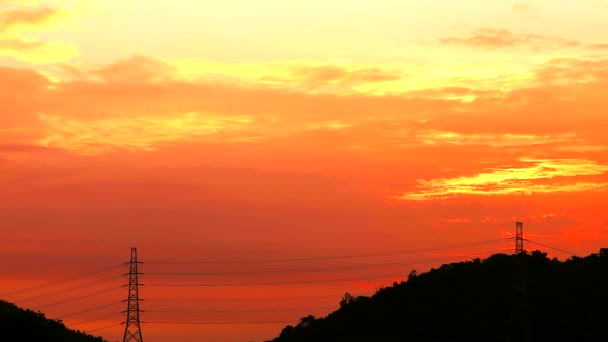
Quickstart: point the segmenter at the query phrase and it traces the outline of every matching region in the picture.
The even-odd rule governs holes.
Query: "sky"
[[[427,270],[449,260],[464,260],[512,249],[515,221],[523,221],[526,239],[526,250],[540,249],[559,259],[596,252],[608,243],[608,135],[608,21],[608,0],[453,1],[237,0],[214,1],[192,0],[0,0],[0,280],[0,297],[63,320],[70,327],[97,333],[112,341],[122,340],[121,310],[126,310],[125,267],[106,269],[129,260],[130,247],[137,247],[142,273],[142,328],[145,341],[261,341],[277,336],[283,327],[309,314],[323,316],[337,308],[343,294],[369,295],[379,288],[406,279],[411,269]]]

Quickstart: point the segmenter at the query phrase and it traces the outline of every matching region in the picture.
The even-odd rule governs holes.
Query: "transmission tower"
[[[526,264],[526,255],[524,252],[523,222],[516,222],[515,252],[514,273],[514,278],[513,298],[512,302],[513,308],[511,318],[511,341],[516,342],[526,342],[531,340],[529,335],[530,333],[527,311],[527,300],[526,281],[527,277]]]
[[[515,247],[515,254],[523,253],[524,249],[523,226],[523,222],[516,222],[516,226]]]
[[[140,314],[139,304],[140,298],[139,300],[138,286],[140,285],[138,282],[138,275],[142,274],[138,272],[137,249],[134,246],[131,250],[131,256],[129,264],[130,270],[128,274],[129,276],[127,307],[127,317],[124,335],[123,342],[133,341],[138,342],[142,342],[143,340],[140,325],[139,312]]]

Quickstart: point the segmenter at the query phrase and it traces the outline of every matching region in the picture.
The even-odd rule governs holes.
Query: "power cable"
[[[288,262],[323,260],[340,259],[370,257],[383,256],[427,252],[476,246],[513,240],[511,236],[510,238],[506,238],[459,244],[443,246],[444,247],[421,249],[385,252],[361,254],[316,257],[302,258],[280,259],[243,260],[210,261],[193,261],[189,262],[169,261],[147,261],[143,264],[167,264],[184,265],[207,264],[240,264],[263,263]]]
[[[119,302],[114,302],[112,303],[99,306],[83,310],[65,315],[60,316],[60,319],[62,319],[80,314],[98,310],[101,309],[123,303],[123,301],[117,301]]]
[[[571,256],[576,256],[576,254],[562,249],[557,248],[544,244],[533,241],[528,239],[525,239],[523,240],[531,243],[534,244],[548,248],[558,251],[568,254],[573,255]]]
[[[115,276],[113,276],[113,277],[98,281],[85,284],[52,292],[47,293],[24,299],[16,300],[17,301],[21,303],[21,302],[25,302],[54,295],[79,289],[89,287],[114,280],[115,280],[119,279]]]
[[[259,321],[231,322],[227,321],[219,322],[199,322],[177,321],[152,321],[148,322],[141,322],[144,324],[164,324],[187,325],[228,325],[226,324],[232,325],[236,325],[240,324],[245,325],[254,325],[277,324],[288,324],[293,322],[291,321]]]
[[[387,276],[367,277],[342,279],[320,280],[301,281],[283,282],[270,282],[248,283],[236,283],[214,284],[177,284],[155,283],[147,284],[147,286],[170,287],[219,287],[242,286],[258,286],[281,285],[296,285],[301,284],[324,283],[334,283],[355,281],[377,279],[385,279],[390,278],[403,277],[403,275],[389,275]],[[448,257],[432,259],[411,261],[407,263],[402,263],[402,265],[413,264],[420,264],[431,263],[441,261],[460,260],[464,257],[459,256],[457,257]],[[498,251],[496,252],[480,253],[470,256],[475,256],[499,253],[507,251]],[[510,248],[508,251],[513,251]]]
[[[183,276],[229,276],[252,275],[263,275],[280,274],[303,273],[331,272],[349,270],[362,269],[383,268],[395,266],[401,266],[411,264],[411,262],[393,262],[391,263],[369,264],[346,266],[340,266],[324,268],[314,268],[294,270],[278,270],[256,271],[243,271],[221,272],[147,272],[146,275],[160,275]]]
[[[70,302],[75,301],[80,299],[92,297],[97,295],[109,292],[114,291],[118,289],[122,289],[123,287],[122,286],[118,287],[112,288],[80,296],[61,301],[43,305],[36,307],[39,309],[53,306]]]
[[[32,287],[14,291],[6,293],[0,294],[0,297],[4,297],[20,293],[27,292],[43,288],[52,286],[63,283],[87,277],[93,275],[109,271],[120,267],[124,267],[124,263],[119,265],[117,265],[86,273],[80,275],[59,280],[39,285]]]
[[[84,320],[85,321],[80,321],[75,323],[71,323],[70,326],[82,325],[83,324],[88,323],[110,317],[116,316],[122,314],[119,312],[112,312],[114,313],[107,314],[90,319]]]
[[[216,313],[257,313],[280,312],[296,312],[301,311],[324,310],[329,310],[336,309],[336,307],[309,307],[307,308],[299,308],[277,309],[269,309],[247,310],[185,310],[146,310],[146,313],[190,313],[203,314],[207,313],[211,314]]]
[[[162,298],[164,299],[148,298],[145,300],[148,302],[248,302],[271,301],[294,300],[317,299],[339,298],[343,295],[322,295],[318,296],[281,297],[259,298],[238,298],[216,299],[200,299],[196,300],[190,299],[170,299]],[[363,296],[368,296],[361,294],[353,295],[354,297]]]
[[[118,323],[110,325],[104,327],[98,328],[91,330],[86,331],[86,333],[90,333],[107,329],[117,326],[123,325],[125,323]]]

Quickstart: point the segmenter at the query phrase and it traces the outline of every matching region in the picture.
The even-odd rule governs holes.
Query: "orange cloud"
[[[608,60],[583,60],[575,58],[556,58],[546,63],[537,70],[536,75],[536,80],[544,85],[550,84],[553,85],[564,85],[576,83],[581,84],[603,84],[608,83]]]
[[[177,70],[162,60],[141,56],[134,56],[134,57],[116,62],[112,64],[101,67],[92,71],[91,74],[99,77],[105,81],[110,82],[137,83],[161,83],[175,80],[175,73]]]
[[[38,73],[8,69],[0,70],[3,86],[13,91],[6,93],[5,108],[19,114],[0,118],[0,124],[11,130],[12,140],[24,129],[45,135],[30,143],[98,153],[124,148],[130,149],[153,150],[160,145],[173,142],[227,143],[268,140],[301,147],[324,143],[324,147],[372,157],[374,153],[381,156],[384,150],[396,148],[409,154],[428,149],[443,151],[449,146],[453,149],[477,149],[478,153],[491,153],[492,149],[503,147],[526,147],[540,153],[549,149],[556,151],[599,150],[607,145],[594,128],[606,123],[600,104],[606,100],[601,85],[608,81],[607,61],[590,61],[574,59],[552,61],[537,69],[527,87],[510,91],[481,91],[469,88],[441,88],[387,95],[347,94],[321,94],[293,91],[288,84],[286,89],[229,82],[182,80],[171,63],[146,57],[135,57],[88,71],[62,67],[74,80],[52,80]],[[471,101],[461,101],[466,96],[474,96]],[[20,75],[18,84],[11,80]],[[585,112],[579,113],[578,108],[586,108]]]
[[[578,48],[603,49],[608,46],[605,44],[590,44],[578,41],[535,34],[517,34],[505,29],[493,29],[486,28],[477,30],[473,35],[465,38],[453,37],[442,38],[440,42],[447,45],[458,45],[472,47],[509,48],[509,47],[528,46],[537,49],[557,49]]]
[[[49,8],[42,8],[38,9],[18,9],[0,10],[0,33],[4,33],[16,29],[20,29],[28,27],[38,27],[49,23],[56,19],[64,13],[61,10]]]
[[[523,159],[520,166],[496,168],[488,172],[454,178],[445,178],[429,180],[418,180],[421,191],[404,194],[399,199],[410,200],[430,199],[469,194],[486,195],[498,195],[502,194],[564,192],[575,191],[603,190],[608,188],[608,180],[602,179],[596,182],[590,181],[560,182],[565,177],[596,176],[608,174],[608,165],[601,165],[593,161],[572,159],[554,160],[533,160]]]
[[[199,140],[205,136],[216,136],[210,140],[220,139],[224,144],[233,141],[246,141],[252,139],[251,135],[244,137],[236,136],[232,138],[227,134],[233,130],[240,131],[247,127],[251,119],[244,116],[231,116],[191,112],[169,117],[167,116],[133,115],[128,118],[92,120],[81,121],[65,119],[60,116],[50,116],[42,115],[38,118],[45,124],[52,133],[40,141],[44,146],[69,150],[79,154],[97,154],[117,149],[132,150],[150,150],[160,143],[171,141]]]
[[[25,129],[38,128],[36,117],[36,113],[41,109],[37,100],[47,91],[46,87],[50,85],[50,81],[45,77],[39,73],[31,70],[23,69],[6,68],[0,67],[0,98],[3,104],[2,115],[0,115],[0,129]]]
[[[351,85],[358,85],[368,83],[372,83],[398,80],[403,77],[396,73],[391,73],[387,70],[383,70],[377,67],[370,67],[360,66],[362,67],[349,68],[332,65],[318,66],[297,65],[287,66],[290,75],[292,79],[310,87],[315,88],[332,85],[340,86]]]

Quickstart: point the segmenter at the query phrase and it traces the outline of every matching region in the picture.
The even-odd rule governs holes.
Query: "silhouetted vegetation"
[[[601,249],[599,253],[582,258],[574,257],[564,261],[547,258],[546,254],[538,251],[516,255],[496,254],[484,260],[477,259],[466,262],[447,264],[423,274],[410,273],[408,280],[379,290],[371,297],[353,297],[347,294],[340,302],[340,309],[323,318],[305,317],[297,326],[287,326],[273,342],[339,342],[380,341],[384,342],[403,341],[425,342],[460,341],[592,341],[608,338],[608,249]]]
[[[0,300],[0,327],[1,341],[29,341],[62,342],[105,342],[101,337],[95,337],[81,332],[68,329],[60,320],[55,320],[47,319],[44,314],[19,308],[13,304]]]

